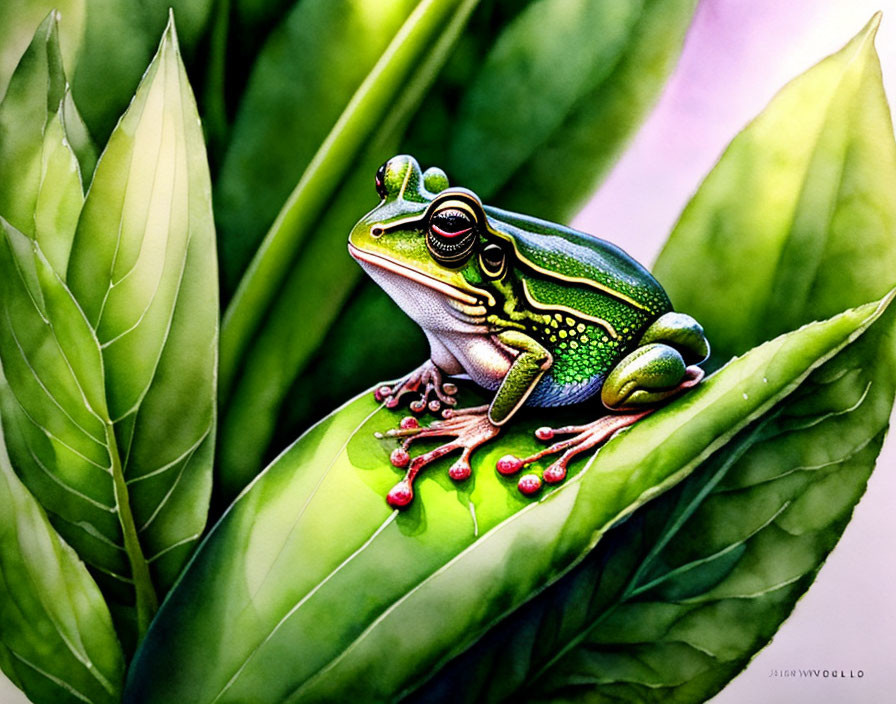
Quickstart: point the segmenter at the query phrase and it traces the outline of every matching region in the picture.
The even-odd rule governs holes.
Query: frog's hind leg
[[[443,381],[441,370],[430,360],[428,360],[403,380],[393,385],[384,384],[375,390],[374,397],[379,402],[384,402],[387,408],[396,408],[405,396],[417,394],[417,398],[411,401],[409,405],[410,410],[415,413],[420,413],[426,410],[436,413],[444,407],[453,407],[457,402],[454,396],[457,392],[457,388],[455,384]]]
[[[445,419],[433,422],[429,427],[421,427],[414,417],[404,419],[399,428],[376,434],[377,438],[401,438],[403,443],[392,453],[390,460],[394,466],[407,469],[404,478],[390,490],[386,500],[394,508],[400,509],[406,507],[414,498],[413,484],[420,471],[433,462],[460,449],[462,454],[449,470],[449,476],[456,481],[466,480],[471,474],[470,457],[475,449],[492,439],[500,432],[500,427],[489,421],[489,405],[458,410],[449,409],[444,412]],[[411,459],[407,448],[414,442],[433,438],[455,438],[430,451]]]

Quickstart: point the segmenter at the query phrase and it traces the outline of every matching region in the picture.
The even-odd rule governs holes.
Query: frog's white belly
[[[484,306],[469,306],[423,284],[365,261],[358,261],[375,282],[422,328],[430,343],[432,361],[445,372],[452,375],[465,373],[476,383],[489,390],[497,389],[509,370],[518,352],[500,344],[485,321],[486,311]]]

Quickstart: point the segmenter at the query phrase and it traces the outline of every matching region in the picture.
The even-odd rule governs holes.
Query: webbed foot
[[[595,421],[584,425],[555,428],[543,427],[534,432],[538,440],[551,441],[557,436],[571,435],[568,439],[559,441],[532,455],[522,459],[511,455],[505,456],[498,461],[496,470],[503,475],[514,475],[527,466],[550,455],[561,455],[543,471],[541,477],[533,473],[522,476],[518,483],[519,490],[526,495],[534,494],[542,487],[542,481],[549,484],[560,483],[567,477],[570,462],[578,456],[604,443],[621,430],[628,427],[654,411],[656,406],[627,412],[618,412],[603,416]],[[696,386],[703,377],[703,372],[698,366],[687,367],[684,379],[676,387],[662,397],[668,399]]]
[[[457,402],[454,396],[457,392],[457,388],[455,384],[443,381],[441,372],[431,360],[427,361],[402,381],[392,386],[386,385],[380,386],[374,393],[375,399],[379,402],[384,402],[387,408],[397,408],[404,396],[418,394],[418,397],[409,404],[410,410],[415,413],[420,413],[426,410],[435,413],[439,411],[444,407],[453,407]]]
[[[375,435],[379,438],[403,438],[402,445],[392,452],[390,459],[394,466],[407,469],[405,476],[388,494],[387,501],[394,508],[400,509],[408,506],[414,497],[413,482],[421,470],[433,462],[456,450],[461,450],[461,457],[449,468],[449,476],[456,481],[466,480],[471,474],[470,458],[474,450],[499,434],[500,428],[488,419],[488,405],[458,410],[444,410],[444,420],[436,421],[427,427],[421,427],[415,418],[409,417],[402,420],[399,428]],[[411,459],[408,448],[415,441],[444,437],[454,439],[430,451]]]

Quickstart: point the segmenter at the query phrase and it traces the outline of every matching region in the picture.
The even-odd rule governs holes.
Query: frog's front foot
[[[417,414],[427,410],[434,413],[440,411],[443,407],[453,407],[457,402],[454,396],[457,392],[457,388],[455,384],[443,381],[441,372],[432,361],[428,360],[405,379],[393,386],[385,385],[378,387],[374,393],[375,399],[379,402],[384,402],[386,407],[391,409],[397,407],[404,396],[417,394],[417,398],[412,401],[409,405],[410,410]]]
[[[409,417],[403,419],[398,429],[376,434],[377,438],[402,438],[402,444],[390,455],[392,464],[400,468],[408,467],[405,476],[388,494],[387,501],[392,507],[400,509],[405,507],[414,499],[413,482],[422,469],[433,462],[456,450],[461,450],[461,457],[449,468],[449,476],[456,481],[466,480],[472,473],[470,458],[475,449],[498,435],[500,428],[488,419],[488,405],[458,410],[447,409],[444,413],[445,419],[433,422],[429,427],[421,427],[415,418]],[[408,449],[413,442],[433,438],[452,438],[454,439],[430,451],[411,459]]]
[[[525,474],[518,482],[518,489],[527,496],[541,489],[542,483],[555,484],[563,481],[567,475],[570,462],[576,457],[604,443],[621,430],[628,427],[654,411],[656,407],[647,407],[640,410],[628,409],[606,415],[589,424],[556,428],[542,427],[534,432],[539,440],[550,441],[559,436],[572,436],[561,440],[530,456],[522,459],[509,455],[500,459],[497,464],[497,472],[506,475],[516,474],[529,465],[547,456],[560,454],[558,458],[543,471],[541,479],[537,474]],[[697,385],[703,377],[703,370],[693,365],[686,369],[683,378],[677,386],[664,392],[663,399],[669,399]]]

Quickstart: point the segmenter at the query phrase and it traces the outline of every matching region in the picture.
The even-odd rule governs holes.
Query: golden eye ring
[[[473,252],[478,241],[478,219],[474,210],[464,201],[451,199],[443,202],[429,216],[426,232],[426,245],[432,257],[441,264],[452,266],[461,266]]]

